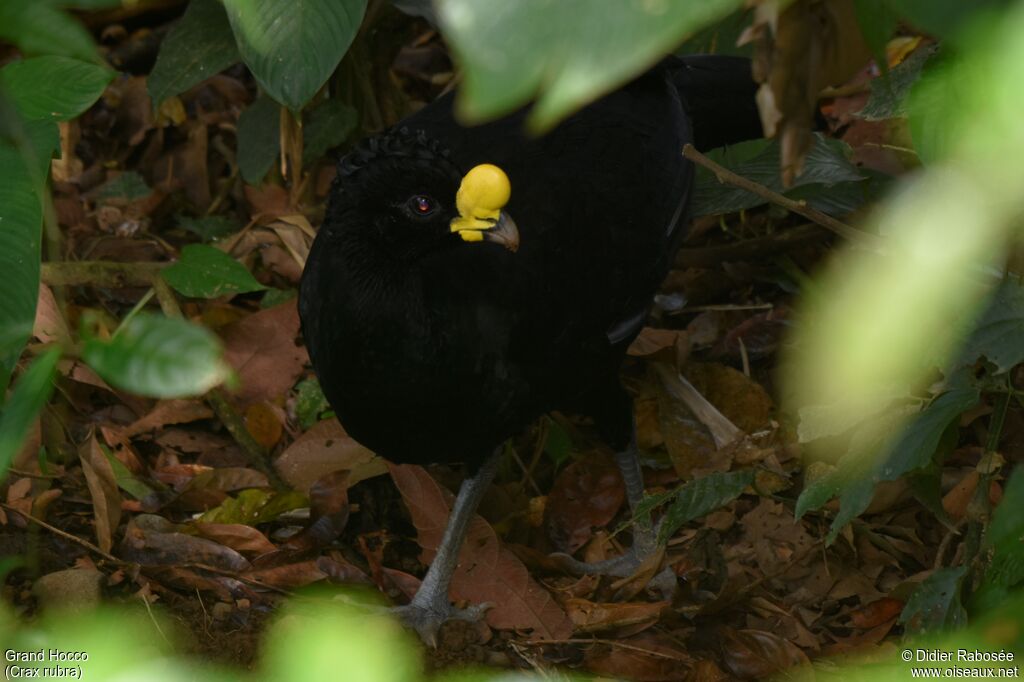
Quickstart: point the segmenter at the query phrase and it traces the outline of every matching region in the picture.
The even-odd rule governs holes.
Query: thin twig
[[[43,282],[52,286],[70,286],[93,285],[111,288],[119,288],[139,286],[151,286],[158,272],[163,268],[169,266],[170,262],[121,263],[108,261],[80,261],[76,262],[42,262],[41,277]]]
[[[630,644],[616,640],[600,639],[576,638],[567,638],[565,639],[533,640],[523,640],[518,643],[528,646],[539,646],[557,644],[603,644],[653,656],[675,661],[680,661],[687,660],[674,655]]]
[[[852,227],[828,215],[809,206],[804,200],[797,201],[775,192],[764,186],[741,176],[716,163],[698,151],[690,144],[685,144],[682,155],[693,162],[706,168],[715,174],[719,182],[730,184],[752,193],[766,200],[803,216],[845,238],[856,243],[880,246],[882,242],[878,237]]]
[[[21,516],[27,520],[50,532],[78,545],[96,554],[106,560],[117,565],[128,565],[128,562],[123,561],[104,551],[97,546],[88,541],[62,530],[42,520],[12,506],[6,503],[0,502],[0,507]]]

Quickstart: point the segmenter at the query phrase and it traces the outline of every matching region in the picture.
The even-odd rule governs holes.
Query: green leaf
[[[241,60],[223,5],[216,0],[191,0],[183,16],[163,41],[155,64],[147,80],[147,89],[156,107],[168,98],[181,93]]]
[[[779,144],[777,140],[751,140],[709,152],[709,158],[740,175],[780,193],[791,195],[799,188],[815,185],[832,188],[841,183],[860,183],[867,177],[848,160],[849,147],[840,141],[827,139],[817,133],[815,143],[805,161],[804,171],[796,178],[792,187],[787,189],[782,184]],[[709,171],[701,167],[697,171],[693,200],[693,215],[717,215],[746,209],[767,203],[764,199],[743,189],[722,183]]]
[[[728,55],[750,57],[753,52],[753,43],[737,45],[742,34],[751,23],[752,10],[741,8],[722,19],[698,31],[684,41],[675,52],[679,55],[706,54]]]
[[[268,288],[260,302],[261,309],[268,309],[297,297],[297,289],[286,289]]]
[[[914,85],[919,79],[928,60],[937,50],[937,46],[927,46],[917,50],[885,75],[871,81],[871,93],[867,104],[856,115],[867,120],[883,120],[907,116],[906,99]]]
[[[229,376],[230,368],[223,362],[221,343],[209,330],[181,319],[173,319],[143,313],[128,321],[111,340],[89,339],[84,344],[82,357],[102,378],[115,387],[141,395],[160,398],[173,398],[199,395],[219,384]]]
[[[112,469],[118,487],[128,493],[137,500],[142,501],[152,498],[155,492],[154,489],[139,479],[115,456],[105,447],[101,445],[101,448]]]
[[[883,459],[877,474],[878,480],[895,480],[904,474],[924,467],[930,463],[945,430],[963,413],[977,405],[980,398],[979,391],[972,387],[957,387],[947,391],[932,401],[910,424],[899,439],[889,449],[889,455]]]
[[[50,158],[59,143],[57,124],[47,121],[21,122],[15,116],[12,121],[20,131],[12,143],[0,138],[0,272],[5,273],[0,289],[0,390],[6,387],[13,369],[30,334],[34,320],[40,274],[42,213],[42,198]]]
[[[96,199],[121,199],[127,201],[132,201],[149,196],[152,191],[140,174],[134,171],[125,171],[103,184],[96,192]]]
[[[967,615],[960,598],[960,585],[968,566],[960,566],[953,568],[943,568],[935,571],[919,585],[908,601],[899,618],[899,622],[907,626],[908,633],[921,634],[963,626],[967,621]]]
[[[983,357],[996,366],[998,373],[1007,372],[1024,360],[1024,343],[1020,343],[1024,335],[1024,286],[1018,278],[1008,277],[997,288],[985,312],[976,325],[961,355],[961,364],[972,364]]]
[[[888,63],[886,50],[888,42],[894,34],[898,24],[898,17],[888,0],[854,0],[854,4],[858,22],[861,32],[867,45],[880,69],[886,72]]]
[[[748,470],[736,472],[716,472],[688,482],[677,489],[673,503],[669,506],[662,521],[658,541],[663,543],[669,538],[684,524],[708,513],[728,503],[740,495],[754,480],[754,471]]]
[[[572,447],[572,441],[565,429],[553,420],[548,419],[548,428],[547,435],[544,446],[544,451],[552,460],[556,466],[559,466],[569,458]]]
[[[161,271],[161,275],[166,282],[178,292],[186,296],[198,298],[214,298],[225,295],[257,291],[265,289],[242,264],[218,249],[207,245],[192,244],[184,247],[177,262]]]
[[[0,4],[0,39],[12,43],[28,56],[41,55],[56,55],[76,58],[94,62],[100,62],[93,40],[86,28],[73,17],[48,3],[37,0],[3,0]]]
[[[277,492],[260,489],[245,489],[233,498],[229,497],[217,507],[209,510],[200,517],[199,521],[206,523],[234,523],[254,526],[258,524],[272,521],[284,512],[308,506],[308,499],[300,493],[293,491]]]
[[[360,26],[366,7],[366,0],[223,0],[242,57],[263,89],[278,102],[296,112],[301,110],[331,75],[348,49]]]
[[[327,150],[341,145],[355,129],[358,119],[358,115],[355,109],[337,99],[328,99],[309,112],[304,123],[304,140],[303,163],[307,166],[320,159]]]
[[[242,178],[250,185],[260,184],[278,156],[280,148],[279,125],[281,107],[270,97],[262,93],[254,102],[241,113],[237,127],[237,160]]]
[[[513,2],[481,2],[477,0],[440,0],[436,5],[444,34],[466,73],[458,104],[461,113],[472,120],[488,119],[506,113],[539,95],[528,122],[536,130],[547,129],[579,107],[620,86],[674,49],[686,36],[722,18],[742,5],[741,0],[707,0],[703,2],[653,1],[604,1],[596,4],[591,0],[520,0]]]
[[[178,215],[176,219],[178,227],[189,231],[199,236],[205,241],[212,241],[226,236],[238,230],[239,226],[232,220],[222,215],[213,215],[194,218],[182,215]]]
[[[301,428],[305,431],[318,421],[319,415],[329,409],[328,402],[316,378],[309,378],[300,382],[297,386],[296,412]]]
[[[962,2],[962,0],[887,0],[898,14],[916,28],[936,37],[943,38],[955,36],[973,16],[988,8],[998,7],[1002,0],[977,0],[973,2]]]
[[[51,348],[35,359],[17,382],[0,418],[0,480],[4,479],[13,459],[22,448],[25,438],[32,423],[49,398],[52,391],[57,364],[61,356],[60,348]]]
[[[43,56],[12,62],[0,69],[0,85],[24,119],[39,120],[66,121],[78,116],[95,103],[114,76],[114,72],[96,64],[62,56]]]

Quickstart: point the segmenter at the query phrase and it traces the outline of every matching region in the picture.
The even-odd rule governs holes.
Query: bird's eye
[[[424,195],[416,195],[409,198],[406,205],[413,215],[424,217],[432,215],[437,209],[437,204],[431,197]]]

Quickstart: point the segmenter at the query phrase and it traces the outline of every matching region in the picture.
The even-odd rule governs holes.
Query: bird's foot
[[[596,575],[620,578],[631,578],[649,570],[651,578],[647,585],[656,590],[666,598],[670,598],[675,592],[677,585],[675,573],[667,566],[658,571],[663,554],[656,541],[658,528],[635,528],[635,537],[633,546],[623,555],[599,562],[582,562],[565,553],[554,553],[550,556],[558,561],[564,569],[575,575]]]
[[[476,605],[463,609],[456,608],[447,602],[425,603],[417,603],[415,600],[409,604],[389,609],[389,613],[398,618],[407,627],[416,631],[425,644],[436,648],[438,641],[438,633],[442,625],[450,620],[462,620],[472,622],[478,622],[484,617],[491,604],[487,603]]]

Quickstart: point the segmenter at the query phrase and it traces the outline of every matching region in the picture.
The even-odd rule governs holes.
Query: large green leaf
[[[754,480],[754,472],[749,470],[734,472],[716,472],[688,482],[678,488],[673,495],[675,499],[666,511],[659,533],[659,541],[663,542],[669,538],[684,524],[708,513],[728,503],[740,495]]]
[[[547,129],[575,109],[612,90],[650,66],[692,33],[722,18],[742,4],[741,0],[705,0],[697,3],[674,0],[439,0],[437,6],[442,27],[465,71],[465,83],[460,92],[459,112],[474,120],[492,118],[509,111],[538,95],[538,101],[529,118],[535,129]]]
[[[338,146],[353,132],[358,121],[358,115],[355,109],[337,99],[328,99],[320,104],[310,112],[304,124],[304,138],[303,163],[308,166],[318,160],[330,149]]]
[[[147,89],[152,99],[157,105],[164,100],[180,93],[241,60],[223,5],[216,0],[191,0],[183,16],[163,41],[155,64],[147,80]]]
[[[753,140],[714,150],[708,154],[712,160],[742,176],[788,196],[808,199],[808,203],[815,205],[814,195],[799,195],[800,190],[806,190],[813,187],[830,189],[822,195],[831,202],[814,208],[824,210],[828,205],[835,206],[834,199],[829,199],[836,186],[845,183],[861,184],[866,176],[848,160],[849,148],[839,140],[829,140],[817,133],[815,143],[805,160],[803,173],[796,177],[791,188],[784,188],[780,171],[780,148],[777,140]],[[713,173],[701,167],[698,171],[693,198],[693,215],[718,215],[754,207],[766,203],[765,199],[741,188],[720,182]]]
[[[985,539],[986,545],[993,550],[991,560],[987,565],[982,583],[972,598],[973,606],[984,612],[996,606],[1007,598],[1009,591],[1024,581],[1024,514],[1020,513],[1024,505],[1024,469],[1018,465],[1006,483],[1002,500],[994,511]]]
[[[237,128],[237,161],[243,180],[253,186],[261,183],[277,157],[280,149],[279,125],[281,108],[273,99],[265,94],[261,94],[254,102],[243,111],[239,117]]]
[[[881,120],[907,116],[905,103],[913,85],[918,81],[928,60],[938,49],[934,46],[927,46],[917,50],[886,74],[871,81],[871,93],[867,104],[855,115],[868,120]]]
[[[13,62],[0,69],[0,84],[22,117],[31,120],[66,121],[78,116],[92,105],[100,96],[115,74],[110,69],[77,59],[58,56],[43,56]]]
[[[125,324],[111,340],[89,339],[84,344],[82,358],[105,380],[113,386],[136,394],[160,398],[174,398],[201,394],[219,384],[231,374],[222,357],[221,343],[209,330],[181,319],[174,319],[141,313]]]
[[[12,142],[0,138],[0,270],[4,275],[0,288],[0,390],[6,387],[12,370],[30,334],[35,316],[40,270],[42,213],[42,198],[49,159],[59,143],[57,124],[47,121],[22,122],[14,118],[18,134]]]
[[[967,614],[961,602],[960,587],[968,566],[964,565],[959,567],[938,569],[922,582],[911,596],[900,616],[900,622],[906,626],[909,634],[920,634],[964,626],[967,621]]]
[[[57,363],[61,355],[60,348],[51,348],[34,360],[18,381],[0,416],[0,482],[4,479],[5,475],[13,460],[22,447],[24,440],[33,421],[48,399],[52,390]]]
[[[96,62],[100,61],[91,36],[82,24],[68,14],[56,8],[50,3],[37,0],[1,0],[0,5],[0,39],[15,44],[25,55],[57,55],[77,58]]]
[[[1024,360],[1024,287],[1019,279],[1009,276],[1001,284],[995,292],[985,312],[976,325],[961,356],[962,363],[971,364],[983,357],[996,366],[998,372],[1006,372]]]
[[[252,292],[265,289],[242,264],[218,249],[205,245],[193,244],[184,247],[179,261],[164,269],[161,274],[165,281],[180,293],[186,296],[202,298],[214,298],[228,294]]]
[[[242,57],[258,82],[271,97],[294,111],[300,111],[331,75],[348,49],[358,30],[366,8],[366,0],[223,0]]]

